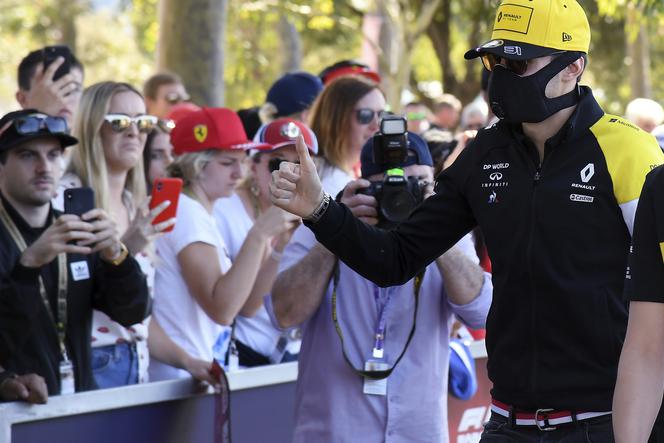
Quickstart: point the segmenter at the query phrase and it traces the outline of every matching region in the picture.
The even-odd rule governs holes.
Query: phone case
[[[89,211],[95,207],[94,192],[90,187],[81,187],[79,188],[72,188],[64,190],[64,212],[67,214],[72,214],[80,216]]]
[[[165,201],[168,200],[172,203],[165,209],[153,220],[152,224],[155,225],[165,221],[176,216],[178,203],[183,183],[181,179],[177,178],[159,178],[154,181],[152,191],[152,195],[150,203],[150,210]],[[173,225],[162,232],[169,232],[173,230],[174,226]]]
[[[61,56],[64,58],[64,61],[56,71],[53,76],[53,81],[57,80],[67,74],[68,74],[71,68],[71,52],[67,46],[49,46],[44,48],[44,67],[45,69],[54,61]]]

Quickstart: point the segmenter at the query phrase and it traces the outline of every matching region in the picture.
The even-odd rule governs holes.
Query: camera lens
[[[381,212],[387,220],[398,223],[405,221],[417,205],[417,200],[406,188],[396,191],[390,192],[388,198],[383,198],[380,203]]]

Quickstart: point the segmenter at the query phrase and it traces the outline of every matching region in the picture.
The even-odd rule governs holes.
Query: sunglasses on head
[[[132,123],[135,123],[140,133],[148,133],[152,131],[158,123],[158,118],[151,115],[141,115],[134,118],[124,114],[109,114],[104,117],[104,120],[110,124],[113,131],[118,132],[122,132],[129,128]]]
[[[376,117],[379,121],[381,119],[386,115],[388,115],[388,113],[384,111],[375,111],[369,108],[361,108],[356,110],[356,119],[358,123],[365,125],[370,124]]]
[[[289,160],[287,160],[280,158],[276,157],[271,159],[268,162],[268,170],[271,172],[278,171],[281,163]],[[294,163],[299,164],[299,160]]]
[[[175,104],[189,101],[191,97],[190,96],[186,94],[182,95],[176,92],[171,92],[167,94],[166,93],[165,99],[168,103],[173,104]]]
[[[47,116],[42,114],[40,115],[30,115],[18,118],[13,121],[13,124],[17,132],[22,135],[33,134],[45,129],[52,134],[68,133],[68,127],[65,119],[61,117]]]
[[[510,59],[498,56],[489,52],[481,54],[481,59],[485,67],[488,71],[492,71],[497,64],[503,65],[504,67],[518,75],[522,75],[528,70],[528,63],[533,59],[518,60]],[[565,51],[559,51],[548,55],[556,56],[563,53]]]

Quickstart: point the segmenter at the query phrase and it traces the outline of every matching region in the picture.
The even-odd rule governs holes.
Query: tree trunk
[[[632,98],[642,97],[647,98],[652,98],[652,87],[650,73],[650,58],[649,43],[645,18],[634,6],[628,8],[626,24],[627,30],[626,53],[629,55],[631,62],[629,66],[631,93]],[[633,34],[630,30],[635,30]]]
[[[284,54],[283,67],[283,72],[291,72],[300,70],[302,61],[302,45],[299,33],[293,24],[289,21],[287,16],[282,13],[280,16],[279,25],[279,34],[282,42]]]
[[[378,6],[378,13],[382,19],[379,40],[380,51],[379,64],[379,69],[382,79],[381,85],[386,97],[387,102],[393,112],[398,112],[400,109],[400,99],[401,85],[399,82],[399,72],[401,69],[400,63],[409,66],[409,63],[403,59],[403,32],[395,21],[391,19],[386,9],[386,5],[382,2],[377,2]]]
[[[160,30],[158,50],[158,66],[160,70],[168,70],[180,75],[194,102],[200,105],[219,107],[224,104],[224,74],[223,70],[224,44],[224,35],[227,13],[227,0],[162,0],[160,6]]]
[[[383,78],[382,87],[392,111],[397,112],[401,111],[401,94],[403,89],[409,85],[411,69],[410,55],[418,37],[424,33],[429,26],[435,12],[440,4],[440,0],[428,0],[419,4],[412,10],[406,10],[407,6],[404,2],[383,0],[376,2],[377,10],[383,20],[379,41],[380,49],[380,72]]]
[[[452,7],[452,0],[443,0],[434,19],[428,27],[427,32],[441,67],[443,91],[454,95],[464,103],[470,102],[480,92],[480,83],[479,70],[471,65],[467,66],[466,75],[462,78],[456,71],[450,57],[452,44],[451,39]],[[463,6],[468,10],[470,25],[468,29],[468,47],[474,47],[482,42],[477,41],[482,23],[486,22],[489,12],[483,1],[474,1],[464,0]],[[475,60],[468,63],[477,63]]]
[[[82,10],[82,6],[79,0],[59,0],[56,14],[57,26],[59,28],[60,32],[59,44],[67,45],[75,54],[76,51],[76,38],[77,36],[75,22],[76,18]]]

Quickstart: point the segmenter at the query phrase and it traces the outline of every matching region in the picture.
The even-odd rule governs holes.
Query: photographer
[[[363,441],[398,441],[421,442],[447,441],[446,417],[449,331],[448,326],[453,315],[457,315],[472,327],[483,327],[491,300],[492,285],[481,269],[458,249],[453,248],[426,268],[424,275],[399,286],[382,289],[350,269],[319,244],[303,257],[298,247],[290,243],[285,249],[278,276],[266,305],[276,325],[286,328],[302,325],[303,340],[299,360],[299,374],[297,384],[295,442],[328,441],[356,441],[359,434]],[[409,134],[406,146],[405,122],[402,118],[401,147],[395,147],[394,140],[379,134],[364,145],[361,156],[362,179],[350,182],[340,198],[358,218],[369,224],[386,227],[393,226],[407,214],[398,210],[430,194],[433,175],[432,160],[425,142],[417,135]],[[373,381],[357,372],[363,370],[388,370],[395,369],[388,377]],[[343,335],[343,341],[338,336],[332,318],[336,318]],[[383,152],[386,146],[391,150],[401,150],[401,155]]]
[[[115,223],[104,210],[96,208],[80,216],[53,211],[50,201],[62,173],[62,155],[65,147],[78,143],[77,139],[68,135],[64,118],[47,116],[34,110],[23,110],[7,114],[0,121],[0,284],[0,365],[8,371],[2,377],[15,378],[13,373],[25,374],[34,373],[44,378],[50,396],[95,388],[90,361],[90,333],[93,308],[104,312],[116,321],[126,326],[139,322],[149,314],[149,299],[146,281],[139,267],[120,240]],[[40,388],[34,379],[29,385]],[[19,382],[29,381],[18,377]]]

